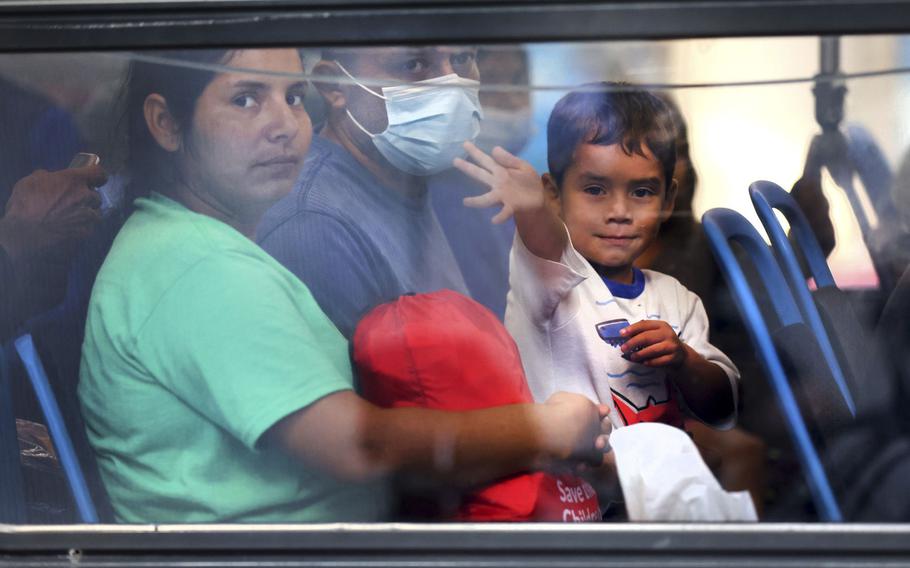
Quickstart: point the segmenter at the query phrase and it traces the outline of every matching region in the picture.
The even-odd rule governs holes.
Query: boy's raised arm
[[[501,223],[514,216],[518,233],[528,250],[536,256],[556,262],[560,261],[567,242],[567,234],[563,223],[553,209],[548,206],[546,191],[540,177],[530,164],[499,147],[494,148],[490,156],[468,141],[464,146],[474,163],[458,158],[454,159],[454,167],[490,188],[489,192],[481,196],[465,198],[464,205],[472,207],[488,207],[501,204],[503,209],[493,218],[493,223]]]

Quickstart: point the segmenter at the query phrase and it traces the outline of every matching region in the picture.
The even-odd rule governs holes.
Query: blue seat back
[[[813,332],[839,390],[852,415],[856,416],[856,405],[841,365],[834,350],[828,333],[808,288],[794,251],[786,234],[774,214],[775,209],[783,213],[795,234],[812,276],[819,288],[834,286],[834,281],[818,242],[804,215],[793,198],[779,186],[769,181],[757,181],[750,185],[749,193],[757,213],[772,243],[774,253],[803,316]]]
[[[742,247],[755,267],[782,328],[788,328],[804,322],[775,259],[752,225],[741,215],[729,209],[713,209],[703,216],[703,225],[710,244],[742,315],[759,359],[773,387],[799,458],[820,517],[826,521],[842,521],[842,516],[818,452],[803,416],[795,394],[774,344],[770,330],[730,242],[736,242]]]
[[[768,234],[773,246],[779,247],[782,251],[789,247],[780,246],[785,242],[789,243],[784,230],[771,232],[773,227],[780,227],[774,214],[775,209],[782,213],[790,225],[791,230],[795,235],[810,274],[818,288],[836,285],[833,276],[827,264],[825,256],[805,215],[791,195],[775,183],[768,181],[757,181],[749,186],[750,196],[760,219]],[[800,271],[800,281],[804,280]]]
[[[25,334],[14,341],[15,348],[25,369],[46,420],[51,437],[75,502],[80,521],[84,523],[98,523],[98,515],[64,420],[31,335]]]
[[[7,523],[16,524],[25,522],[26,518],[23,479],[20,461],[20,454],[15,419],[12,402],[7,362],[4,352],[0,348],[0,481],[0,523]]]
[[[23,331],[32,338],[32,345],[54,397],[66,428],[98,515],[103,522],[114,522],[114,516],[108,495],[101,479],[94,453],[86,433],[77,391],[82,345],[90,295],[96,276],[115,238],[126,218],[126,212],[118,209],[109,214],[95,232],[84,244],[74,260],[68,277],[66,295],[62,303],[49,311],[32,318],[25,324]],[[17,366],[14,370],[14,384],[28,382],[23,375],[29,373]],[[18,401],[29,405],[31,401]]]

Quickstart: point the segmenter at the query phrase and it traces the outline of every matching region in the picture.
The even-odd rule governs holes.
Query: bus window
[[[502,41],[298,42],[277,49],[238,41],[229,49],[153,47],[134,49],[0,52],[0,340],[0,441],[5,469],[0,522],[12,525],[170,525],[521,521],[620,524],[645,521],[902,522],[910,517],[908,427],[900,408],[907,399],[907,233],[910,216],[907,35],[721,37],[642,40]],[[609,442],[655,429],[680,455],[639,448],[640,462]],[[719,512],[730,493],[749,505],[743,515]],[[671,474],[677,458],[699,470],[698,480]],[[660,506],[646,499],[675,484]]]

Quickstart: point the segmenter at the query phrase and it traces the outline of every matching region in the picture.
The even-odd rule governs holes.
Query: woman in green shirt
[[[599,461],[604,442],[599,425],[607,411],[576,395],[559,393],[545,403],[517,405],[466,412],[377,408],[354,393],[347,343],[315,303],[305,286],[252,241],[256,225],[267,209],[293,188],[313,133],[304,105],[303,65],[296,50],[253,50],[171,54],[176,63],[216,63],[218,72],[158,62],[133,62],[128,90],[129,168],[136,195],[135,210],[118,236],[96,280],[89,308],[79,390],[88,432],[118,519],[127,522],[309,522],[382,519],[387,513],[380,482],[391,474],[411,473],[467,486],[562,462]]]

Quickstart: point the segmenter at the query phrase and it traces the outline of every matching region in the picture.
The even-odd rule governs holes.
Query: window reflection
[[[66,454],[32,385],[37,359],[50,383],[99,519],[120,522],[320,522],[340,520],[671,520],[640,515],[630,474],[645,476],[647,466],[610,449],[609,437],[637,422],[662,422],[684,430],[724,491],[747,491],[761,521],[825,519],[817,481],[823,476],[843,520],[904,521],[906,422],[899,409],[906,396],[907,146],[905,130],[906,37],[857,37],[831,42],[814,37],[559,44],[6,55],[0,57],[0,196],[5,206],[0,225],[0,326],[9,408],[0,408],[5,456],[18,460],[21,482],[4,493],[8,520],[19,524],[89,521],[65,470]],[[778,214],[811,290],[785,292],[760,285],[767,275],[739,243],[731,248],[759,311],[750,315],[700,220],[705,212],[722,206],[739,212],[770,243],[747,188],[765,178],[788,192],[807,232]],[[823,469],[811,475],[766,357],[752,340],[766,328]],[[843,97],[842,120],[819,119],[817,101],[836,90]],[[819,68],[822,46],[837,46],[839,68]],[[100,156],[100,165],[73,163],[82,153]],[[649,457],[657,464],[672,454],[664,448]],[[821,253],[801,251],[815,237]],[[780,282],[795,286],[783,263]],[[830,266],[831,281],[812,270]],[[643,483],[671,485],[667,476]],[[842,409],[850,418],[827,422]]]

